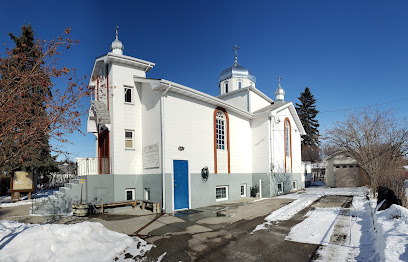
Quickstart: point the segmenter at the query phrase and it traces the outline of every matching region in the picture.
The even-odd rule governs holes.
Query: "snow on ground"
[[[284,195],[279,196],[278,198],[282,198],[295,199],[293,202],[273,212],[268,216],[265,219],[266,222],[257,226],[253,232],[264,229],[267,229],[267,225],[271,225],[272,222],[277,221],[287,220],[291,218],[297,213],[303,209],[307,207],[320,198],[326,195],[342,195],[346,196],[351,195],[365,195],[366,189],[364,188],[334,188],[316,187],[311,188],[306,188],[306,191],[300,191],[296,193],[292,194]]]
[[[143,257],[146,252],[153,246],[136,237],[133,238],[123,234],[108,230],[102,224],[98,223],[85,222],[76,224],[65,225],[55,224],[47,224],[43,225],[18,223],[13,221],[0,220],[0,253],[1,261],[7,262],[10,261],[111,261],[116,258],[120,261],[135,261],[133,260],[127,260],[134,257]]]
[[[24,196],[21,199],[23,200],[12,203],[11,202],[11,196],[1,196],[0,199],[0,207],[4,208],[18,206],[23,205],[32,204],[32,201],[41,201],[51,195],[53,195],[53,192],[57,190],[58,189],[54,189],[52,190],[45,190],[39,191],[31,195],[32,200],[28,200],[28,194]]]
[[[384,252],[381,252],[381,259],[384,261],[408,261],[408,209],[397,205],[392,205],[391,207],[383,211],[377,212],[376,217],[376,223],[378,231],[379,241],[379,248]]]

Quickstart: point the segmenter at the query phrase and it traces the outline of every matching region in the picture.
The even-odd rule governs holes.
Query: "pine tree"
[[[14,115],[19,121],[19,126],[9,132],[16,133],[14,137],[10,136],[11,139],[3,138],[1,142],[3,147],[7,147],[9,154],[17,150],[21,145],[18,140],[19,135],[19,131],[34,125],[34,121],[44,121],[45,124],[47,120],[46,108],[44,102],[44,97],[48,97],[52,96],[50,89],[52,85],[50,79],[44,72],[41,67],[42,63],[38,63],[39,59],[43,54],[41,50],[36,46],[34,35],[31,25],[23,25],[21,31],[21,36],[17,37],[10,33],[8,34],[15,43],[15,47],[11,51],[11,56],[4,61],[7,63],[7,68],[3,67],[0,73],[3,80],[8,81],[8,85],[1,86],[3,92],[17,88],[23,89],[15,98],[18,102],[16,103]],[[30,156],[23,161],[14,157],[7,165],[2,167],[5,171],[24,170],[33,170],[40,172],[54,171],[57,166],[55,158],[50,155],[49,136],[44,132],[39,131],[35,138],[31,142],[27,150]],[[7,69],[11,67],[22,72],[33,72],[33,77],[37,81],[27,81],[22,84],[22,78],[16,77]],[[17,110],[22,109],[17,105],[24,105],[28,111],[28,115],[19,114]],[[7,155],[2,157],[8,158]]]
[[[320,144],[319,139],[319,125],[318,121],[316,117],[319,111],[316,108],[315,104],[316,100],[310,91],[308,87],[306,87],[304,92],[300,94],[299,101],[300,99],[300,104],[296,103],[296,110],[298,114],[306,133],[307,134],[301,137],[303,138],[302,145],[302,150],[305,145],[310,146],[316,147]]]

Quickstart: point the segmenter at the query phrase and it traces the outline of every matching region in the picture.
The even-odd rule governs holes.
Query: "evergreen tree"
[[[23,25],[21,31],[21,36],[17,37],[10,33],[9,34],[11,38],[15,43],[15,47],[11,51],[11,56],[2,63],[7,63],[7,67],[1,67],[0,73],[3,81],[7,81],[9,85],[4,85],[0,86],[4,92],[17,88],[23,89],[15,98],[18,101],[10,113],[14,113],[14,117],[18,119],[19,126],[10,131],[11,134],[15,132],[15,136],[3,137],[0,145],[9,149],[4,154],[12,154],[22,146],[19,140],[19,132],[34,125],[34,121],[47,122],[47,118],[46,107],[44,103],[44,98],[52,96],[50,89],[52,85],[49,77],[44,72],[41,67],[43,63],[38,63],[39,59],[43,54],[35,41],[34,34],[31,25]],[[29,156],[23,161],[14,157],[3,169],[10,172],[16,170],[34,170],[37,172],[55,171],[57,166],[55,158],[50,155],[49,136],[44,132],[39,131],[28,147]],[[19,71],[32,73],[34,81],[24,81],[19,77],[15,77],[8,68],[12,67]],[[28,117],[17,112],[22,109],[19,105],[24,106],[28,111]],[[4,158],[9,157],[5,155]]]
[[[300,99],[300,104],[296,103],[295,108],[307,135],[302,136],[303,139],[302,144],[302,150],[306,146],[312,146],[316,149],[320,143],[319,140],[319,124],[316,116],[319,112],[316,108],[315,104],[316,100],[310,91],[308,87],[306,87],[304,92],[300,94],[299,101]]]

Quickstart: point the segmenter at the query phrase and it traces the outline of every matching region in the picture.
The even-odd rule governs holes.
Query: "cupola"
[[[240,65],[237,60],[237,51],[239,48],[236,44],[233,50],[235,53],[235,60],[232,66],[222,71],[219,77],[220,95],[239,89],[248,87],[255,86],[256,80],[256,76],[246,68]]]
[[[285,92],[283,88],[281,86],[280,80],[282,79],[279,75],[278,79],[279,81],[279,85],[275,92],[276,97],[276,101],[274,102],[284,102],[284,98]]]
[[[117,25],[116,27],[116,38],[112,43],[110,47],[110,51],[115,54],[122,55],[123,55],[124,46],[120,40],[118,40],[118,31],[119,27]]]

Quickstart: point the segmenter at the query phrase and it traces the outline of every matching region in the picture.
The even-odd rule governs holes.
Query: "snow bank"
[[[408,210],[401,206],[396,205],[392,205],[391,207],[383,211],[377,212],[376,217],[376,221],[379,238],[379,247],[381,252],[381,257],[383,261],[408,261]]]
[[[56,224],[34,225],[26,224],[10,221],[0,220],[0,253],[1,261],[7,262],[8,261],[111,261],[128,247],[135,243],[133,239],[127,235],[111,231],[105,228],[102,224],[98,223],[85,222],[76,224],[64,225]]]

